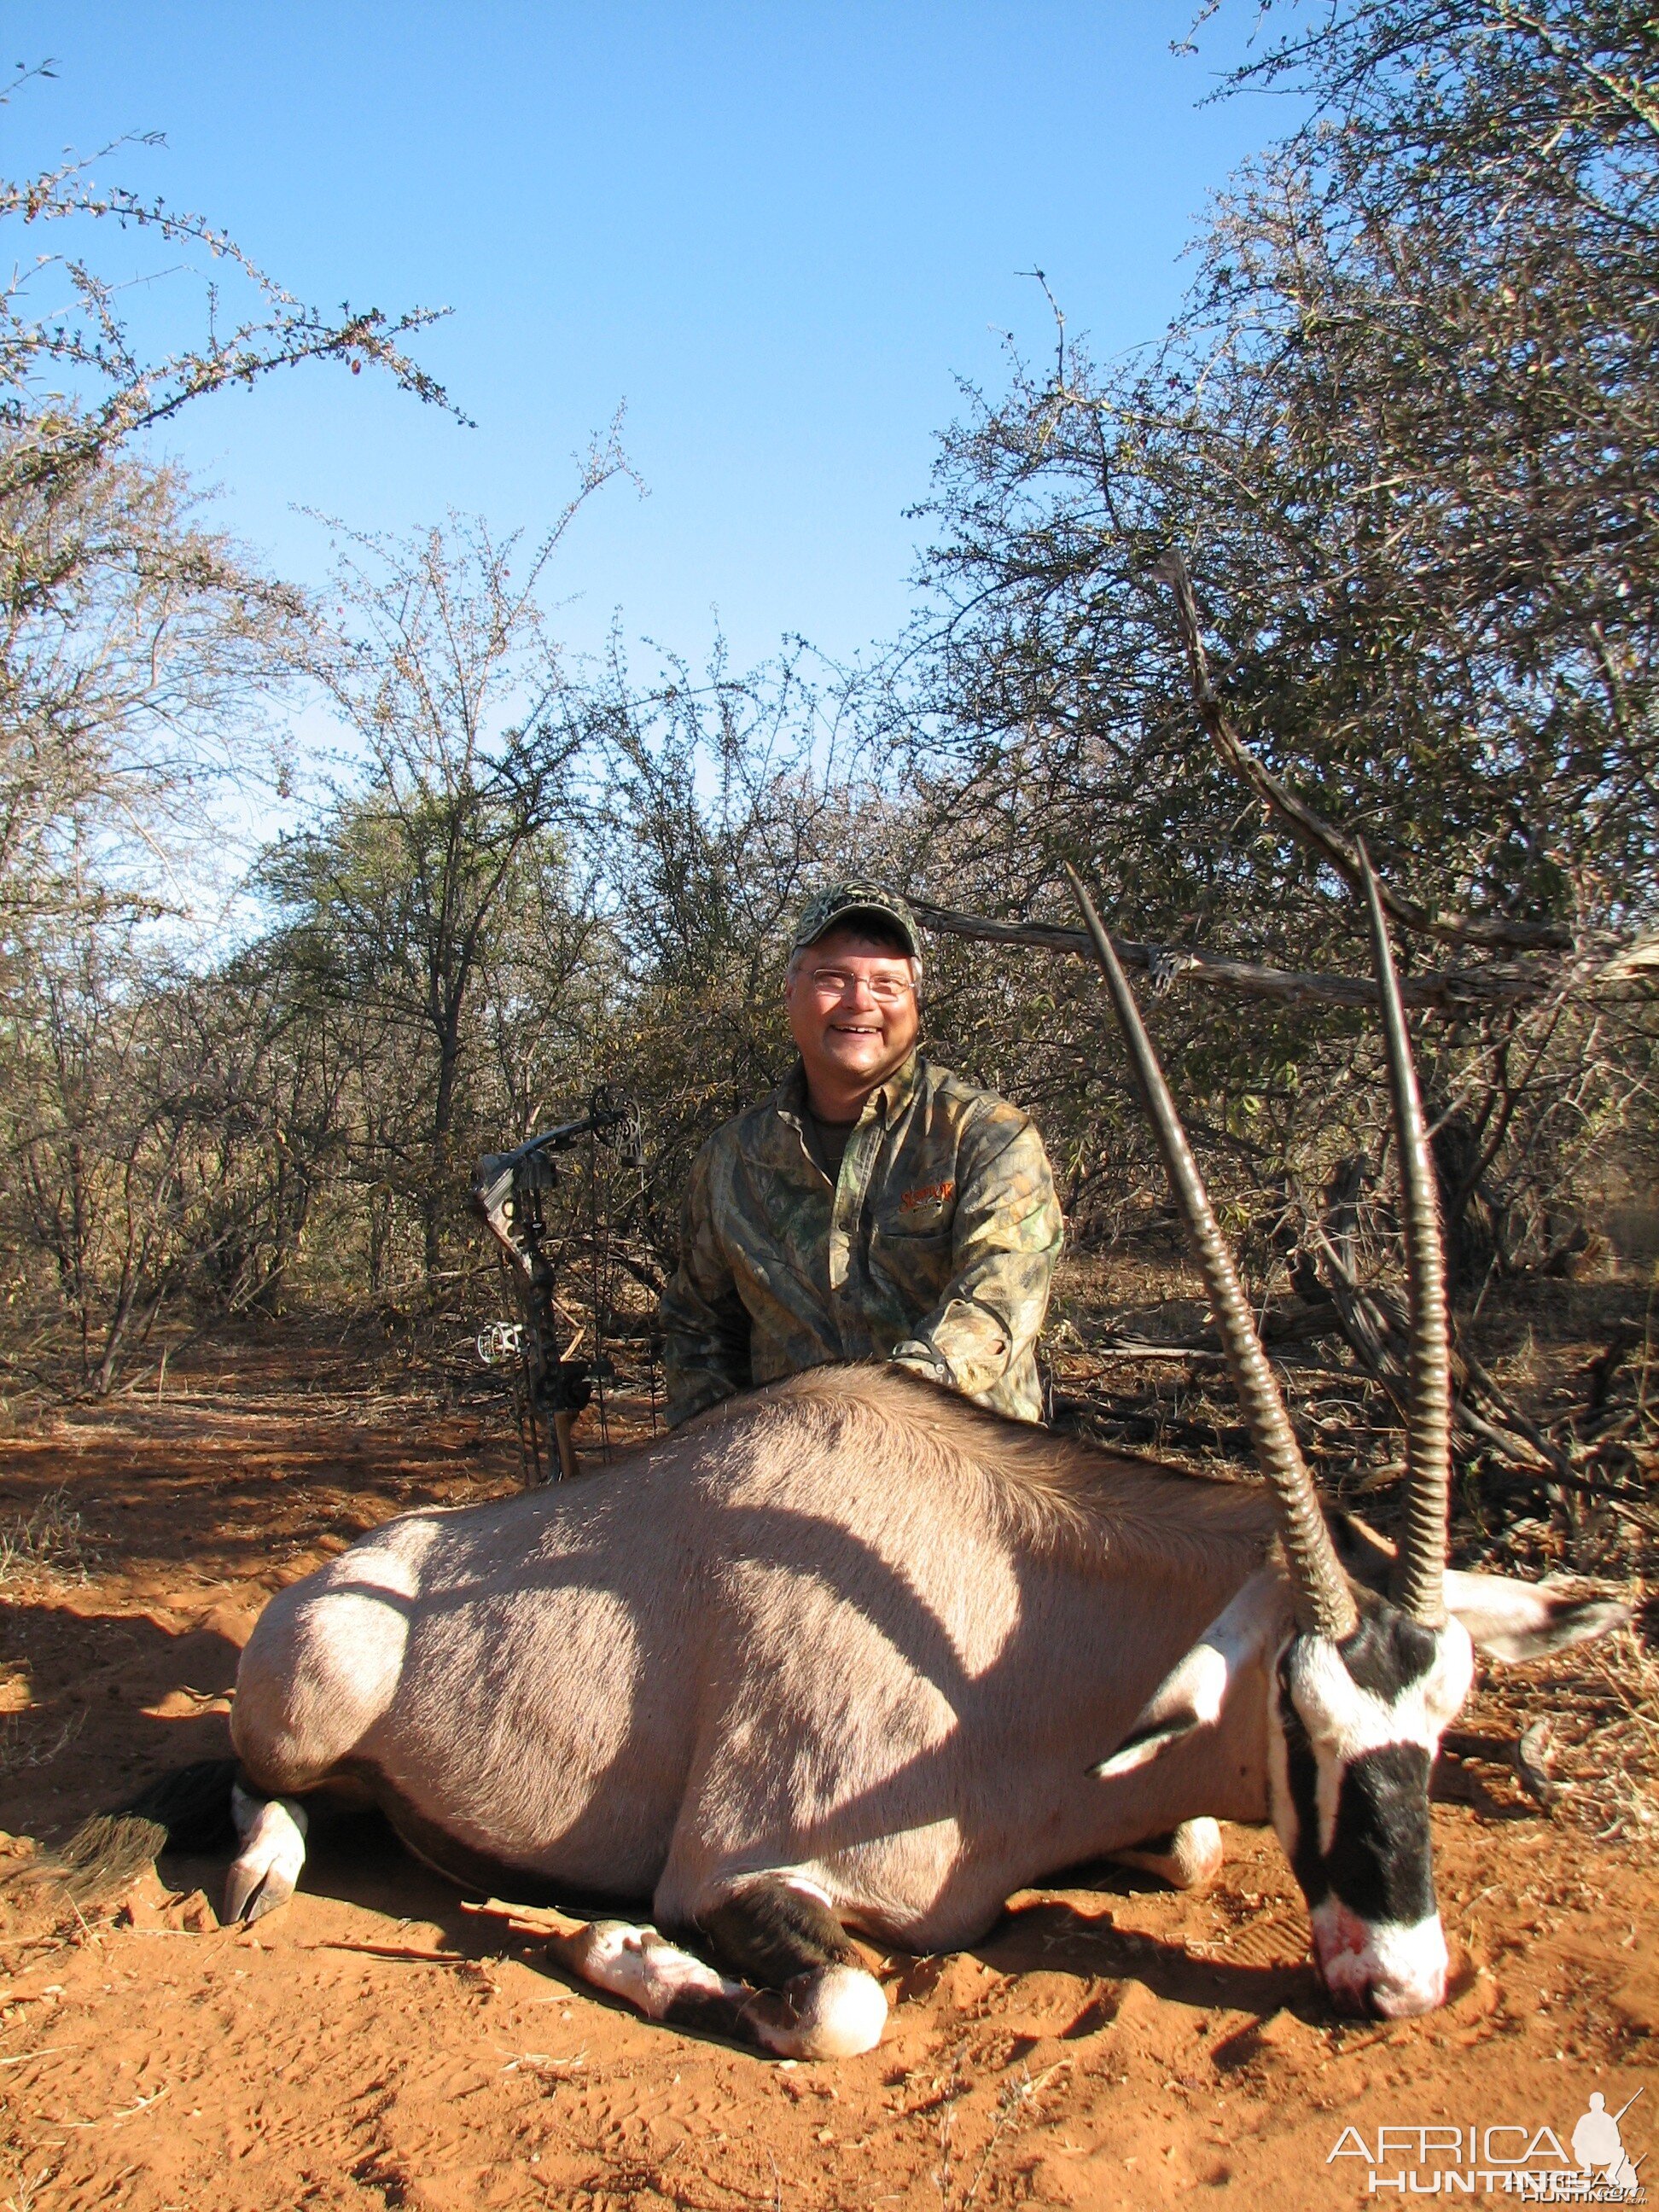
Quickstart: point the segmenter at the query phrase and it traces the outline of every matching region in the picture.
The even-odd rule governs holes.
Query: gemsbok
[[[1410,1306],[1407,1510],[1397,1554],[1364,1534],[1339,1554],[1128,985],[1080,883],[1079,899],[1194,1247],[1266,1483],[1214,1482],[1012,1423],[896,1370],[824,1367],[728,1402],[590,1478],[391,1522],[270,1601],[242,1655],[231,1726],[240,1770],[217,1769],[241,1844],[228,1876],[226,1917],[252,1920],[291,1896],[304,1859],[307,1796],[335,1790],[377,1804],[415,1854],[461,1884],[528,1903],[579,1893],[650,1902],[655,1926],[587,1921],[559,1947],[569,1969],[655,2018],[716,2032],[781,2057],[848,2056],[878,2042],[887,2004],[846,1933],[931,1952],[981,1938],[1014,1890],[1114,1854],[1190,1882],[1219,1860],[1218,1819],[1273,1823],[1309,1905],[1316,1968],[1334,2005],[1392,2017],[1441,2003],[1448,1962],[1431,1869],[1430,1774],[1439,1738],[1469,1692],[1475,1647],[1521,1660],[1602,1632],[1626,1617],[1618,1605],[1448,1568],[1449,1334],[1432,1170],[1385,924],[1369,877],[1368,905],[1401,1174]],[[191,1793],[160,1785],[135,1808],[167,1825]]]

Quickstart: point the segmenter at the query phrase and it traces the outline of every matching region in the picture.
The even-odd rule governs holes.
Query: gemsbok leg
[[[1178,1890],[1195,1890],[1211,1882],[1222,1864],[1224,1853],[1218,1823],[1206,1815],[1183,1821],[1165,1835],[1146,1838],[1139,1845],[1109,1853],[1109,1862],[1152,1875]]]
[[[231,1808],[241,1849],[228,1875],[222,1918],[252,1921],[289,1899],[304,1863],[307,1815],[298,1801],[336,1783],[338,1771],[392,1705],[398,1683],[416,1583],[414,1569],[391,1544],[371,1540],[271,1599],[255,1626],[239,1668],[230,1733],[241,1763]]]
[[[879,2039],[887,2019],[887,2002],[878,1981],[866,1971],[824,1893],[797,1876],[766,1874],[746,1882],[699,1917],[719,1956],[744,1978],[770,1993],[799,2035],[814,2046],[799,2056],[848,2056],[872,2047]]]
[[[794,1875],[764,1874],[746,1878],[698,1917],[717,1954],[739,1978],[734,1978],[696,1958],[651,1928],[612,1921],[597,1922],[556,1943],[555,1951],[579,1977],[665,2023],[723,2037],[781,2058],[825,2059],[853,2056],[875,2047],[885,2026],[888,2005],[879,1984],[863,1966],[823,1893]]]

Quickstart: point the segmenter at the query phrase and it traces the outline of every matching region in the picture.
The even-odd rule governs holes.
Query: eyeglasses
[[[879,1006],[897,1006],[914,988],[911,980],[890,975],[866,976],[833,968],[824,968],[811,971],[810,980],[817,995],[828,1000],[839,1000],[855,992],[860,986],[868,991],[872,1000]]]

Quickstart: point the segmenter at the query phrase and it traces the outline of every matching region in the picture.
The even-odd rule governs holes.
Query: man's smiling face
[[[855,924],[831,931],[800,953],[785,995],[792,1032],[801,1054],[813,1110],[830,1119],[854,1118],[869,1093],[902,1066],[915,1045],[921,1018],[908,961],[901,951],[866,935]]]

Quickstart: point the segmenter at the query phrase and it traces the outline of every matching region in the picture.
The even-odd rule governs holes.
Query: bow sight
[[[577,1463],[570,1433],[576,1416],[590,1401],[599,1352],[599,1314],[593,1312],[595,1359],[575,1356],[585,1329],[565,1313],[554,1293],[558,1270],[550,1246],[544,1199],[558,1182],[554,1155],[571,1150],[581,1138],[604,1142],[631,1165],[644,1168],[641,1124],[637,1105],[600,1087],[592,1093],[587,1114],[533,1136],[512,1152],[483,1156],[474,1174],[470,1202],[501,1249],[524,1316],[515,1328],[490,1332],[496,1353],[516,1350],[522,1362],[530,1428],[526,1480],[553,1480],[550,1465],[544,1474],[538,1431],[551,1428],[561,1480],[574,1475]]]

